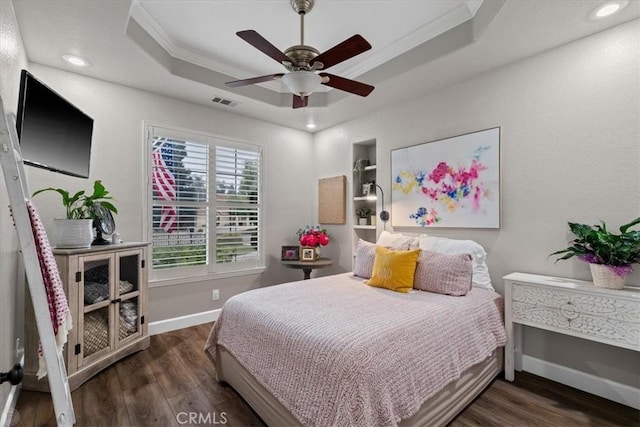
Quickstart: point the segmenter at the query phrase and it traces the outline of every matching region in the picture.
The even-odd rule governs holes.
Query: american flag
[[[160,143],[154,146],[152,154],[153,169],[152,176],[152,184],[155,192],[160,200],[169,201],[175,201],[176,197],[176,181],[174,176],[169,167],[173,164],[172,158],[173,150],[172,142],[166,141],[160,141]],[[173,232],[176,228],[178,217],[176,210],[173,206],[162,206],[160,222],[160,227],[165,231],[169,233]]]

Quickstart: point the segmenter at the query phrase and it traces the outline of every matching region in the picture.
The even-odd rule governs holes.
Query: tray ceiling
[[[299,17],[292,11],[289,0],[192,1],[188,0],[140,1],[12,0],[26,52],[29,61],[72,72],[303,130],[308,121],[318,124],[317,131],[380,109],[407,102],[474,76],[640,17],[640,1],[631,0],[627,8],[613,17],[592,22],[588,16],[603,0],[548,1],[544,0],[396,0],[392,1],[336,0],[317,0],[313,10],[305,17],[305,42],[322,52],[354,34],[360,34],[372,44],[372,49],[331,68],[331,72],[374,85],[376,89],[366,99],[337,90],[312,94],[309,108],[291,110],[291,98],[279,81],[233,89],[224,86],[225,81],[282,72],[280,65],[235,35],[239,30],[254,29],[281,50],[300,42]],[[75,68],[60,59],[65,52],[83,56],[91,62],[91,67]]]

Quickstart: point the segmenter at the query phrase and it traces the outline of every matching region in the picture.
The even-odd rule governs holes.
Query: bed
[[[263,288],[238,295],[227,301],[207,340],[205,351],[214,364],[218,380],[230,384],[270,426],[430,426],[447,424],[487,386],[503,369],[503,349],[506,339],[503,323],[503,298],[488,286],[471,286],[464,297],[412,289],[407,294],[365,285],[365,278],[349,273],[335,275]]]

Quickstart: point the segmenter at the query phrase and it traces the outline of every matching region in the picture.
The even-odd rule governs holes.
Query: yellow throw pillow
[[[399,292],[406,293],[412,289],[417,262],[420,253],[420,249],[406,251],[389,249],[380,246],[376,246],[376,253],[371,278],[364,283],[372,286],[384,288]]]

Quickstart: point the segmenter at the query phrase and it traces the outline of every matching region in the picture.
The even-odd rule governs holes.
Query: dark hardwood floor
[[[217,383],[213,376],[213,366],[202,351],[211,323],[151,337],[150,349],[132,355],[103,371],[72,393],[73,402],[78,426],[166,426],[199,425],[265,426],[260,419],[232,388]],[[640,411],[597,397],[527,373],[517,373],[515,382],[509,383],[499,377],[451,423],[451,427],[479,426],[640,426]],[[49,394],[27,391],[21,391],[12,426],[33,426],[56,425],[53,408]]]

